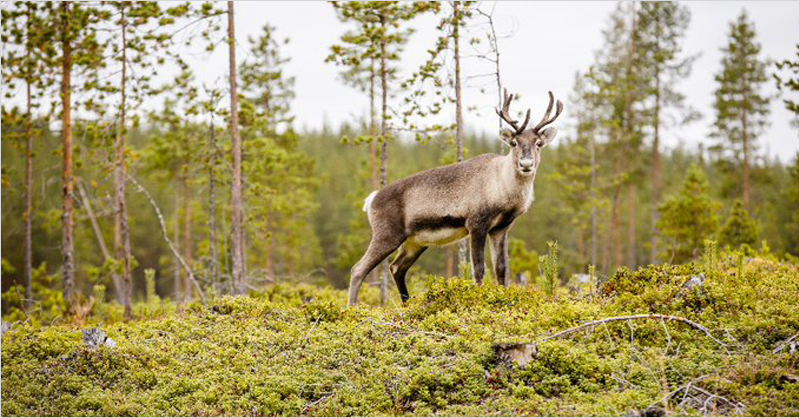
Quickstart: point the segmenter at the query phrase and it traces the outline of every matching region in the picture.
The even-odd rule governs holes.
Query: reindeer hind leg
[[[351,277],[348,298],[348,305],[355,306],[358,302],[358,296],[360,288],[365,277],[382,261],[398,248],[402,244],[405,239],[401,234],[385,233],[383,234],[374,234],[371,240],[367,250],[359,262],[351,269]]]
[[[402,246],[400,251],[395,259],[392,263],[390,269],[403,302],[405,302],[410,298],[406,284],[405,277],[408,270],[428,247],[421,246],[410,241],[406,241]]]

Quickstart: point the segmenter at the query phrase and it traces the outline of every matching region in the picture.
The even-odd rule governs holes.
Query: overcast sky
[[[615,2],[481,2],[481,8],[490,12],[494,6],[494,20],[499,33],[510,35],[500,41],[503,84],[524,98],[518,105],[533,107],[534,119],[542,113],[547,103],[547,91],[551,90],[564,101],[570,96],[575,72],[584,71],[592,64],[595,51],[602,46],[601,32],[606,26]],[[296,98],[293,104],[297,128],[320,128],[325,121],[332,126],[364,116],[368,110],[366,98],[356,90],[341,83],[338,77],[339,68],[323,62],[331,46],[347,28],[337,19],[331,6],[323,2],[236,2],[236,35],[239,40],[239,60],[248,58],[246,36],[257,34],[266,21],[275,26],[279,34],[292,40],[284,53],[292,58],[285,71],[296,78]],[[725,44],[729,23],[745,8],[756,25],[757,40],[762,44],[762,57],[780,59],[791,56],[800,37],[800,2],[737,2],[685,2],[691,11],[691,22],[684,44],[686,53],[700,53],[691,75],[680,87],[689,102],[704,115],[700,121],[667,130],[664,141],[667,146],[674,146],[680,141],[694,148],[699,141],[710,144],[708,136],[713,118],[712,106],[715,83],[713,77],[720,69],[721,47]],[[792,116],[777,99],[773,103],[769,128],[760,140],[763,151],[787,161],[798,149],[798,133],[788,123]],[[491,110],[497,99],[492,79],[470,79],[464,98],[466,105],[478,109],[465,115],[465,121],[472,129],[496,133],[497,121]],[[402,66],[405,71],[413,70],[423,61],[437,34],[435,28],[436,18],[428,17],[411,22],[416,31],[403,54]],[[227,54],[221,50],[205,62],[199,75],[204,80],[223,79],[227,69]],[[465,76],[487,73],[488,64],[469,58],[462,66]],[[472,33],[479,37],[483,27],[473,27]],[[774,95],[775,89],[771,81],[765,90]],[[480,93],[480,86],[488,86],[487,93]],[[563,117],[570,118],[568,106]]]
[[[576,72],[585,70],[592,64],[595,52],[602,46],[602,33],[617,2],[481,2],[480,7],[487,11],[494,10],[495,24],[500,35],[509,35],[500,40],[503,85],[522,96],[517,107],[531,107],[534,119],[539,118],[547,104],[547,91],[551,90],[566,103],[570,96]],[[237,53],[239,62],[249,59],[247,36],[257,36],[266,22],[276,26],[278,36],[291,38],[283,53],[292,59],[286,66],[286,74],[296,77],[296,98],[292,104],[296,129],[320,129],[325,122],[332,127],[364,117],[368,111],[368,99],[356,90],[343,84],[339,78],[339,67],[323,62],[331,47],[348,27],[337,20],[331,5],[326,2],[249,2],[236,2],[236,19]],[[715,88],[714,75],[720,70],[721,48],[726,42],[729,23],[745,8],[755,23],[758,42],[762,45],[762,58],[778,59],[792,57],[800,37],[800,2],[744,2],[724,1],[720,2],[687,2],[692,20],[683,46],[687,54],[700,53],[690,77],[678,86],[690,104],[702,113],[702,119],[685,126],[668,127],[664,135],[664,145],[671,147],[681,143],[693,148],[699,143],[712,144],[709,134],[714,115],[711,107]],[[497,119],[492,111],[497,99],[493,78],[468,79],[464,97],[465,105],[476,109],[465,114],[465,121],[471,129],[491,133],[497,132]],[[792,117],[779,100],[773,100],[769,128],[759,140],[762,152],[788,161],[798,149],[798,132],[791,127],[789,121]],[[438,33],[434,28],[439,17],[427,16],[411,22],[416,31],[405,49],[401,65],[404,75],[417,68],[426,57]],[[220,47],[210,56],[200,55],[190,62],[200,81],[221,86],[225,85],[228,69],[227,48]],[[463,74],[467,77],[491,72],[491,64],[469,57],[463,64]],[[573,116],[568,105],[558,125],[566,128]],[[482,37],[484,26],[471,27],[472,35]],[[770,94],[777,94],[771,79],[764,91]],[[466,45],[465,56],[474,52]],[[487,87],[487,91],[481,94],[480,87]]]

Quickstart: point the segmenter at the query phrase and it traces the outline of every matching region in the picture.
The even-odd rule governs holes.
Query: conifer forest
[[[798,138],[800,95],[800,6],[792,2],[605,2],[364,1],[296,2],[2,1],[2,321],[0,414],[15,416],[798,416],[799,410]]]

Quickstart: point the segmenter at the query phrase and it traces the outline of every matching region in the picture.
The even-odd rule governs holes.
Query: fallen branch
[[[584,329],[611,322],[626,321],[631,321],[639,319],[651,319],[671,321],[682,323],[702,332],[709,338],[727,350],[727,345],[714,337],[706,327],[685,318],[670,315],[652,314],[637,315],[614,317],[591,321],[575,327],[567,329],[543,338],[538,341],[540,343],[545,341],[562,337],[569,335]]]
[[[105,261],[114,261],[115,259],[110,253],[105,243],[102,232],[100,228],[92,206],[81,180],[77,178],[76,182],[77,188],[85,209],[88,216],[99,246]],[[117,273],[113,272],[112,271],[111,276],[114,287],[115,295],[118,302],[122,303],[124,298],[121,292],[122,287],[120,281],[121,279]]]
[[[727,353],[730,354],[726,344],[715,338],[708,329],[697,323],[684,318],[670,315],[650,314],[637,315],[614,317],[596,320],[549,335],[531,343],[496,343],[493,347],[496,353],[501,361],[512,361],[521,367],[530,362],[538,351],[538,344],[550,340],[563,337],[601,325],[605,327],[607,323],[626,321],[630,327],[633,320],[642,319],[660,320],[667,334],[668,346],[672,343],[672,339],[667,330],[665,321],[680,322],[702,332],[709,338],[724,348]],[[633,344],[634,333],[631,328],[631,344]]]
[[[126,177],[137,187],[138,191],[144,194],[155,211],[160,224],[163,236],[167,244],[186,272],[190,281],[197,291],[202,303],[205,307],[206,303],[204,292],[195,278],[194,273],[186,262],[181,256],[170,239],[169,239],[163,216],[158,206],[146,189],[131,176],[126,173]]]

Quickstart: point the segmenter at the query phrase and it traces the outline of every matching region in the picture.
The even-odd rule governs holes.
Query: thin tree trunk
[[[375,59],[371,58],[370,64],[369,85],[370,116],[369,125],[369,132],[371,139],[369,143],[369,157],[371,173],[371,187],[373,191],[380,189],[380,176],[379,155],[378,145],[376,139],[378,134],[377,121],[377,113],[375,108],[376,84],[375,80],[376,76]],[[370,273],[368,283],[375,283],[379,281],[381,275],[379,269],[373,269]]]
[[[62,288],[64,300],[70,307],[73,301],[75,292],[75,277],[73,236],[74,224],[73,201],[74,197],[73,182],[73,159],[71,113],[71,80],[72,58],[72,46],[69,38],[70,24],[70,2],[61,2],[60,7],[61,11],[62,75],[61,85],[62,115],[63,164],[62,177],[63,192],[62,205],[62,241],[61,245],[62,261]]]
[[[210,259],[210,274],[212,286],[217,291],[218,276],[219,272],[218,263],[217,240],[216,211],[216,206],[215,187],[216,183],[215,176],[215,170],[217,163],[217,156],[215,130],[212,119],[209,123],[209,148],[210,152],[209,165],[209,235]]]
[[[181,200],[180,186],[179,188],[177,184],[174,187],[174,194],[173,201],[175,206],[173,224],[173,241],[176,248],[173,260],[174,297],[175,302],[181,303],[184,300],[182,288],[182,269],[177,255],[180,250],[180,210],[178,205]]]
[[[265,218],[264,255],[264,265],[265,275],[268,280],[274,280],[274,276],[272,232],[272,220],[269,209],[265,214],[266,220]]]
[[[388,134],[388,122],[387,103],[388,93],[387,78],[388,72],[386,58],[386,42],[385,35],[381,35],[380,48],[381,66],[380,70],[381,74],[381,94],[382,98],[381,123],[382,152],[381,153],[381,187],[385,187],[388,183],[387,166]],[[389,273],[388,256],[381,264],[381,302],[384,306],[388,299],[388,279]],[[380,19],[380,26],[385,29],[385,18],[381,14]]]
[[[629,183],[628,188],[628,214],[629,218],[628,229],[628,240],[627,263],[629,267],[634,268],[637,266],[636,229],[636,207],[635,203],[636,197],[636,189],[633,183]]]
[[[243,294],[246,289],[244,270],[242,232],[242,168],[241,161],[242,153],[238,117],[237,67],[236,63],[234,13],[234,1],[228,1],[228,32],[229,56],[230,114],[231,148],[233,164],[232,194],[231,205],[231,236],[232,278],[235,294]]]
[[[618,185],[613,192],[611,226],[611,238],[613,246],[614,264],[614,268],[621,266],[623,262],[622,251],[622,246],[620,228],[620,208],[620,203],[621,185]]]
[[[661,101],[660,78],[660,67],[657,66],[655,73],[655,99],[654,130],[654,137],[652,155],[652,196],[651,219],[652,226],[650,263],[655,265],[658,261],[658,240],[659,232],[657,225],[659,218],[659,213],[658,209],[661,198],[661,181],[660,152],[659,148],[660,144],[660,119]]]
[[[598,224],[597,215],[597,180],[596,157],[594,134],[595,133],[591,132],[589,141],[590,155],[590,168],[591,172],[590,185],[590,193],[591,203],[590,210],[591,236],[590,261],[593,266],[597,267]]]
[[[29,73],[26,78],[26,110],[25,133],[26,138],[25,147],[25,177],[24,200],[24,211],[23,215],[24,221],[24,277],[25,295],[26,301],[21,305],[30,307],[33,301],[32,286],[32,132],[31,91],[31,78]],[[28,22],[30,22],[30,3],[28,6]],[[30,63],[30,52],[28,49],[26,58]]]
[[[742,128],[743,150],[743,203],[745,208],[749,210],[750,204],[750,177],[749,170],[750,172],[749,151],[749,137],[747,115],[747,111],[742,111]]]
[[[449,278],[453,277],[454,271],[454,250],[452,246],[448,246],[446,250],[446,277]]]
[[[631,2],[631,23],[629,48],[627,56],[627,70],[625,98],[626,103],[625,131],[625,142],[623,146],[623,162],[621,167],[626,167],[626,163],[629,151],[633,160],[636,158],[633,151],[629,147],[633,141],[634,129],[634,123],[632,91],[634,87],[633,72],[634,74],[633,61],[636,48],[636,38],[634,35],[637,25],[636,16],[636,2]],[[635,190],[632,181],[628,179],[628,187],[629,203],[627,224],[628,228],[627,262],[630,267],[634,267],[636,250],[635,245]],[[622,264],[618,260],[617,267]],[[618,248],[621,248],[621,241]]]
[[[374,66],[375,66],[373,57],[370,69],[369,86],[370,112],[370,122],[369,129],[372,139],[369,144],[369,148],[371,169],[372,190],[377,190],[380,186],[378,156],[378,148],[375,139],[377,135],[377,118],[375,106],[375,81],[376,75]]]
[[[191,190],[189,184],[188,170],[184,170],[183,179],[183,200],[182,198],[183,206],[183,257],[186,263],[190,265],[192,264],[192,244],[193,239],[192,234],[191,209]],[[192,288],[187,274],[182,281],[183,292],[186,302],[191,301],[192,297]]]
[[[463,140],[463,123],[462,100],[461,72],[460,45],[459,31],[461,18],[458,1],[452,2],[453,12],[453,35],[454,49],[455,71],[456,120],[456,133],[457,161],[461,163],[464,159]],[[465,271],[468,264],[468,245],[467,240],[461,240],[458,244],[458,262],[460,271]]]
[[[132,316],[132,276],[131,265],[130,242],[125,195],[126,178],[125,173],[126,111],[126,78],[127,66],[126,57],[127,47],[125,11],[124,5],[121,10],[121,48],[122,56],[120,117],[116,145],[116,162],[114,182],[115,193],[114,197],[115,203],[114,230],[115,257],[117,261],[123,263],[122,288],[122,303],[124,307],[124,313],[126,320],[130,320]]]

